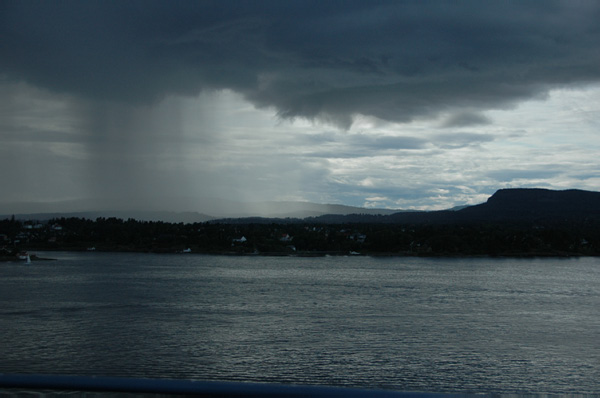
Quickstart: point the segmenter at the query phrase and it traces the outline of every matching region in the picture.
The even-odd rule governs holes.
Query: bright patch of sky
[[[203,136],[202,131],[195,131],[194,100],[186,100],[185,125],[187,164],[200,170],[210,169],[216,176],[226,176],[227,181],[235,183],[222,185],[215,193],[237,197],[244,195],[251,200],[300,200],[349,204],[370,207],[421,209],[439,209],[482,202],[497,189],[508,187],[531,187],[597,189],[599,172],[595,159],[600,145],[595,135],[598,125],[600,86],[585,89],[553,90],[547,98],[524,102],[513,109],[485,112],[488,124],[459,127],[444,127],[443,116],[434,120],[420,120],[403,124],[388,123],[361,115],[348,131],[301,119],[279,120],[274,111],[255,109],[236,94],[226,91],[210,95],[213,105],[211,128],[216,130],[218,139],[196,145],[209,146],[211,151],[202,151],[192,145],[194,138]],[[199,179],[197,194],[207,187],[204,180]]]

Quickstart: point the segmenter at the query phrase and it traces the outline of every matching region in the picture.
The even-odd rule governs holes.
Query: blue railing
[[[334,387],[272,384],[180,380],[107,377],[23,374],[0,374],[0,391],[8,389],[16,390],[21,389],[29,391],[35,390],[134,393],[192,395],[200,397],[271,397],[275,398],[288,397],[329,397],[351,397],[364,398],[368,397],[381,398],[387,397],[404,398],[444,398],[473,397],[472,395],[407,392],[401,392],[386,390],[374,390]]]

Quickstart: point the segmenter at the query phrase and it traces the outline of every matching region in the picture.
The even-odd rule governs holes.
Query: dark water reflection
[[[434,259],[341,257],[314,258],[222,257],[213,256],[82,253],[54,253],[57,263],[0,264],[0,372],[44,373],[317,384],[443,392],[550,393],[599,393],[600,368],[600,259]]]

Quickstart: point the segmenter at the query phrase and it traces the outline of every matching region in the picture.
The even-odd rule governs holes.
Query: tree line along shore
[[[296,255],[300,256],[341,255],[451,256],[600,256],[600,229],[598,223],[548,223],[486,222],[462,224],[426,224],[361,223],[325,224],[305,222],[242,222],[172,223],[113,218],[98,218],[94,220],[79,218],[56,218],[44,222],[17,220],[13,218],[0,220],[0,259],[9,260],[19,253],[36,250],[45,251],[59,250],[78,251],[119,251],[165,253],[193,253],[251,255]]]

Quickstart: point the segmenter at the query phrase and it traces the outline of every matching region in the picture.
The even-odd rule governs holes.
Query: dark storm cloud
[[[74,1],[55,2],[5,1],[0,5],[0,72],[11,79],[25,81],[44,88],[91,98],[150,103],[172,94],[194,95],[203,90],[232,88],[260,107],[274,106],[282,117],[318,119],[348,127],[357,112],[395,122],[467,108],[473,110],[511,106],[513,102],[545,94],[552,87],[600,80],[600,2],[538,1],[500,2],[464,1],[440,2],[392,1],[213,1],[191,2],[143,1]],[[486,122],[471,116],[448,121],[448,124]]]

